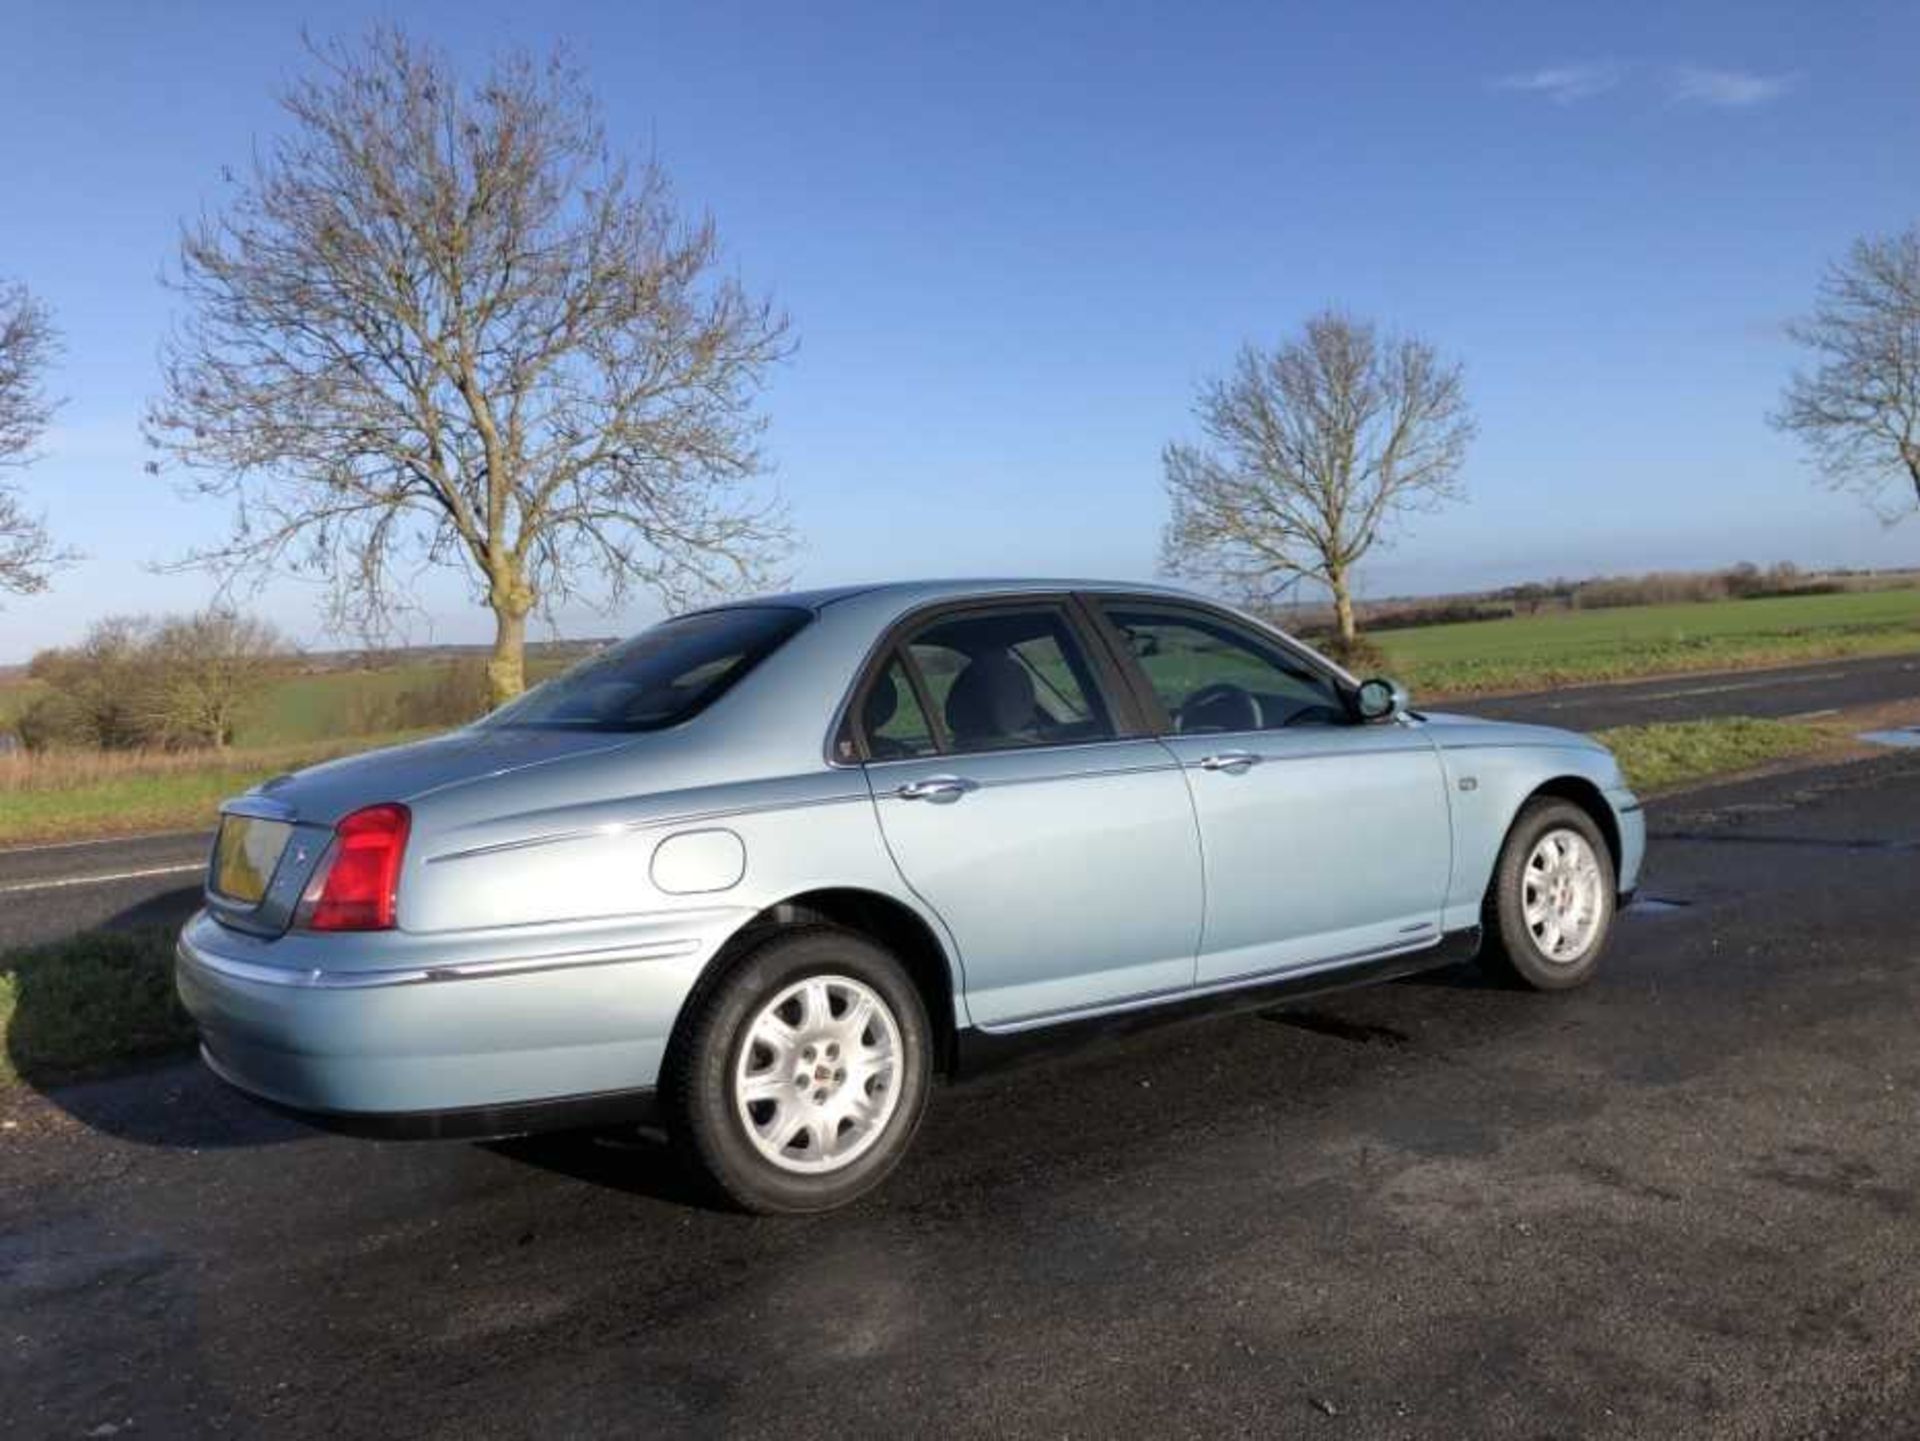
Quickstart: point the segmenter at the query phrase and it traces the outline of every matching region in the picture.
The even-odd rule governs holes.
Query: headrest
[[[973,657],[956,679],[946,699],[945,718],[957,742],[964,744],[1010,739],[1028,730],[1034,722],[1036,700],[1033,682],[1026,668],[1005,651],[992,651]]]

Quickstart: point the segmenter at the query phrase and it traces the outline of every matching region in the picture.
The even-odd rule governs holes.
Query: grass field
[[[445,670],[447,661],[416,660],[375,668],[326,670],[289,676],[272,686],[241,722],[234,743],[242,748],[321,742],[334,737],[370,733],[394,700],[410,691],[430,689]],[[24,678],[0,682],[0,731],[10,730],[15,719],[44,689],[39,682]],[[567,663],[536,655],[528,660],[527,673],[533,683],[547,678]]]
[[[1920,590],[1908,589],[1826,595],[1563,612],[1539,616],[1374,633],[1371,637],[1387,656],[1392,673],[1422,695],[1545,688],[1560,684],[1700,669],[1735,668],[1804,659],[1920,649]]]
[[[404,734],[235,750],[217,758],[204,753],[0,755],[0,846],[121,834],[138,834],[211,825],[218,802],[274,775],[342,755],[410,738]]]
[[[338,735],[363,733],[368,729],[365,718],[390,699],[431,682],[439,668],[434,662],[414,662],[373,670],[342,670],[292,676],[276,684],[243,722],[235,736],[235,744],[242,747],[311,742]]]

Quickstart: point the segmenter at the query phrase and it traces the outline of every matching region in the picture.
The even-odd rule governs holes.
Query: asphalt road
[[[1491,989],[1471,967],[1264,1014],[1192,1024],[939,1094],[914,1154],[883,1192],[848,1213],[812,1221],[764,1221],[698,1208],[654,1145],[563,1139],[501,1147],[377,1144],[321,1136],[255,1110],[188,1065],[58,1092],[0,1135],[0,1409],[9,1436],[338,1436],[737,1435],[1813,1436],[1911,1435],[1920,1401],[1919,941],[1911,898],[1920,852],[1920,753],[1657,801],[1650,893],[1683,904],[1630,914],[1596,983],[1560,997]]]
[[[0,949],[54,939],[95,925],[181,924],[196,905],[211,838],[203,832],[0,850]]]
[[[1568,687],[1537,694],[1481,698],[1443,704],[1440,708],[1497,718],[1560,726],[1584,732],[1619,726],[1739,715],[1776,719],[1825,715],[1840,710],[1862,709],[1920,697],[1920,656],[1910,654],[1834,661],[1767,670],[1670,676],[1632,682]]]

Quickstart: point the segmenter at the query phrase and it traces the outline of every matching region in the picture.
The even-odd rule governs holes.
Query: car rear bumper
[[[237,934],[203,913],[187,923],[176,949],[176,986],[200,1033],[206,1062],[227,1082],[266,1102],[342,1130],[416,1135],[499,1135],[621,1118],[644,1111],[680,1008],[706,960],[738,922],[720,912],[638,918],[615,933],[603,927],[590,947],[569,949],[580,936],[522,935],[518,955],[502,955],[493,936],[462,946],[457,938],[437,937],[430,957],[415,946],[374,937],[340,968],[308,965],[313,952]],[[343,951],[356,940],[330,937]]]
[[[261,1105],[321,1129],[367,1138],[405,1140],[483,1140],[565,1130],[648,1124],[658,1119],[656,1091],[650,1088],[542,1100],[437,1110],[373,1112],[325,1110],[287,1103],[260,1092],[229,1070],[204,1043],[201,1058],[216,1077]]]

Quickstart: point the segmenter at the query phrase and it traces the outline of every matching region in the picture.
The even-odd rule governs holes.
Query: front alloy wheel
[[[1616,908],[1616,876],[1611,852],[1593,817],[1577,804],[1545,796],[1524,805],[1507,836],[1487,896],[1483,915],[1484,957],[1512,979],[1537,990],[1567,989],[1585,982],[1594,973],[1610,935]]]
[[[740,957],[693,1004],[685,1033],[677,1039],[662,1078],[671,1128],[694,1167],[728,1199],[744,1209],[766,1213],[815,1213],[845,1204],[878,1184],[901,1159],[923,1114],[931,1077],[931,1039],[925,1006],[909,974],[891,954],[859,934],[824,925],[776,933]]]
[[[1563,827],[1548,831],[1533,848],[1522,876],[1522,909],[1529,932],[1542,957],[1555,964],[1576,964],[1593,944],[1602,923],[1606,887],[1593,847],[1579,831]]]

